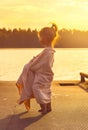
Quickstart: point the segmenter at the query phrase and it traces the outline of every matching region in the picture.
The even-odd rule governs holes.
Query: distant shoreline
[[[20,50],[25,49],[23,50],[34,49],[44,49],[44,47],[40,48],[35,48],[37,47],[33,48],[0,48],[0,50],[8,50],[6,49],[10,50],[8,49],[12,50],[10,49],[14,50],[17,49],[15,50]],[[86,49],[84,50],[88,49],[88,48],[84,47],[83,49],[83,47],[79,48],[80,47],[76,48],[78,47],[74,48],[66,48],[68,47],[64,48],[59,47],[57,48],[55,46],[55,49],[64,49],[65,50],[66,49],[70,49],[68,50],[73,49],[81,49],[79,50]]]

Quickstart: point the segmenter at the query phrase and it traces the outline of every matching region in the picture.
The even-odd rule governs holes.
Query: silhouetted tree
[[[20,29],[14,28],[13,30],[9,29],[8,30],[4,28],[3,28],[1,29],[0,30],[0,48],[40,48],[42,47],[40,43],[39,44],[38,34],[37,30],[31,30],[29,27],[27,30],[19,28]],[[63,30],[59,30],[58,32],[60,36],[60,40],[58,42],[55,47],[58,48],[58,47],[61,48],[77,48],[77,47],[79,48],[88,47],[88,31],[83,31],[72,29],[74,30],[61,29]]]

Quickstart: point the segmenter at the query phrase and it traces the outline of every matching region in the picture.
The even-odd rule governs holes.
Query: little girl
[[[52,70],[54,59],[54,54],[55,50],[53,49],[56,42],[55,42],[58,37],[58,33],[57,26],[54,24],[53,23],[51,27],[46,27],[40,30],[38,34],[40,42],[45,48],[42,52],[35,57],[28,63],[24,66],[23,70],[16,84],[18,88],[20,96],[19,103],[19,104],[24,103],[27,110],[31,109],[30,108],[30,100],[31,98],[35,98],[38,104],[40,104],[41,109],[38,111],[42,113],[40,114],[45,114],[51,111],[51,83],[53,79],[53,76],[54,74]]]

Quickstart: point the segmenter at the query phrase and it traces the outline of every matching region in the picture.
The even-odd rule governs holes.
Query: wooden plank
[[[88,91],[88,81],[84,82],[80,82],[79,85],[80,87],[87,91]]]

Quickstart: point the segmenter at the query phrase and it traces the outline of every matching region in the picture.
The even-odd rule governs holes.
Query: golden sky
[[[4,27],[8,29],[8,28],[12,29],[13,28],[25,28],[25,29],[29,28],[34,29],[38,29],[42,27],[47,26],[51,23],[49,22],[55,22],[61,30],[63,28],[69,29],[73,29],[88,30],[88,0],[3,0],[1,1],[0,2],[0,28],[2,28]]]

